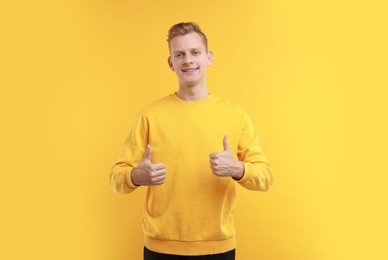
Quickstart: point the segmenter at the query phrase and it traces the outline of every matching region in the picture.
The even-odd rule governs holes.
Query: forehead
[[[194,32],[181,36],[177,36],[173,38],[170,44],[170,51],[173,52],[180,51],[184,51],[192,49],[203,49],[205,48],[204,43],[200,35]]]

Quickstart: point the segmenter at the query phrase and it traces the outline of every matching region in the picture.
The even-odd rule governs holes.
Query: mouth
[[[197,71],[199,68],[199,67],[195,68],[186,68],[181,70],[184,72],[188,72],[188,73]]]

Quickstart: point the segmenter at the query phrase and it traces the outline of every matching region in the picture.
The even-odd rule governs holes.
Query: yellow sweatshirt
[[[159,186],[148,186],[145,199],[143,228],[145,235],[145,246],[152,251],[169,254],[186,255],[200,255],[222,253],[235,248],[235,231],[233,215],[235,207],[235,182],[250,190],[267,191],[272,183],[271,169],[260,146],[258,133],[245,111],[239,106],[228,101],[210,95],[205,99],[193,102],[180,99],[174,93],[154,102],[142,109],[134,121],[119,158],[109,174],[110,185],[113,190],[120,193],[130,193],[139,187],[131,183],[130,172],[143,159],[148,143],[152,148],[151,163],[163,162],[168,173],[165,183]],[[243,178],[237,181],[230,177],[216,177],[211,170],[209,160],[209,153],[223,151],[223,138],[227,134],[230,148],[237,159],[243,162],[245,171]]]

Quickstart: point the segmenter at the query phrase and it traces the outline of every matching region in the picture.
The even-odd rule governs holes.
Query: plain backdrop
[[[117,157],[135,114],[144,105],[177,89],[177,81],[167,64],[167,31],[173,24],[184,21],[197,21],[209,38],[209,47],[214,53],[215,61],[208,71],[208,85],[211,93],[239,103],[248,111],[259,131],[263,148],[272,164],[275,181],[269,193],[254,192],[238,187],[238,201],[235,219],[237,227],[237,260],[302,260],[387,259],[387,148],[387,6],[384,1],[241,0],[153,1],[96,0],[38,1],[3,1],[0,5],[0,42],[1,186],[0,259],[13,259],[142,260],[142,212],[144,188],[129,195],[116,194],[109,189],[107,175]]]

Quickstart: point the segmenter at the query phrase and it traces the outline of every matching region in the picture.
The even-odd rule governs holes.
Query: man
[[[178,23],[169,30],[168,39],[170,54],[168,61],[169,66],[177,75],[179,86],[177,92],[155,101],[141,110],[134,121],[119,158],[109,174],[110,184],[114,192],[129,193],[142,186],[147,186],[145,202],[143,228],[145,235],[144,260],[165,259],[220,259],[230,260],[235,259],[235,232],[233,214],[235,206],[235,187],[237,183],[250,190],[267,191],[271,185],[272,178],[271,169],[259,144],[258,133],[247,114],[240,106],[209,94],[206,83],[206,69],[213,63],[213,54],[208,49],[206,36],[195,23]]]

